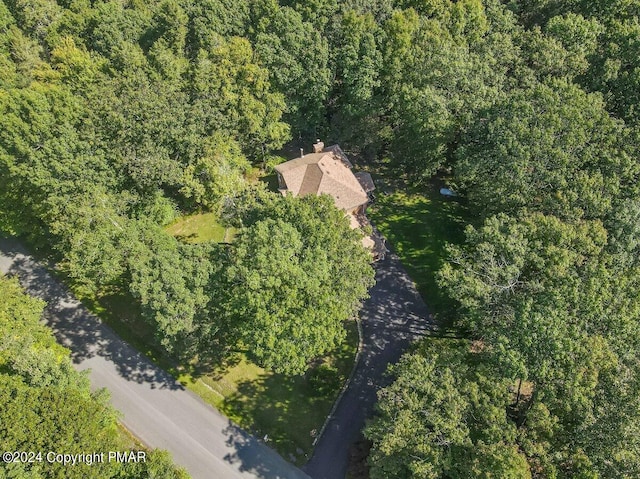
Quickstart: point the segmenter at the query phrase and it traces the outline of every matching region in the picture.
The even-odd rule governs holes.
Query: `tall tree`
[[[460,186],[466,188],[474,207],[485,215],[497,212],[512,214],[524,208],[557,215],[567,219],[580,218],[601,218],[610,210],[613,199],[622,188],[633,185],[638,166],[632,159],[633,148],[627,141],[630,133],[621,122],[613,118],[607,113],[600,95],[586,93],[577,86],[561,81],[554,81],[550,85],[538,84],[527,90],[515,92],[486,112],[486,120],[476,123],[469,131],[456,153],[457,159],[455,170]]]
[[[229,292],[227,308],[249,353],[259,364],[283,373],[304,373],[310,361],[337,346],[345,337],[343,322],[355,314],[373,282],[373,270],[369,264],[369,254],[361,244],[361,235],[351,228],[343,212],[335,208],[330,198],[309,196],[303,198],[283,197],[273,194],[263,194],[257,205],[250,206],[243,218],[246,228],[235,241],[229,253],[230,257],[226,278]]]
[[[254,44],[257,56],[262,64],[266,66],[270,74],[271,83],[277,90],[285,95],[287,110],[285,116],[295,131],[315,136],[324,125],[324,110],[331,83],[331,73],[328,66],[329,58],[328,42],[322,35],[317,26],[312,23],[303,21],[301,14],[291,8],[283,7],[272,1],[254,2],[252,8],[256,19]]]
[[[280,120],[285,106],[282,95],[272,91],[268,71],[254,62],[254,53],[250,43],[243,38],[233,37],[210,51],[200,51],[194,63],[191,96],[192,106],[190,122],[195,130],[205,137],[220,129],[236,136],[246,154],[257,155],[262,152],[263,148],[274,149],[281,147],[288,137],[289,127]]]
[[[460,478],[469,477],[529,479],[531,474],[527,461],[515,442],[517,437],[515,425],[507,417],[505,405],[510,399],[508,382],[495,376],[489,369],[476,367],[466,343],[424,345],[419,353],[406,355],[391,371],[397,379],[392,385],[380,391],[376,417],[365,428],[365,436],[374,442],[369,460],[372,479],[385,478],[408,478],[438,479],[442,477]]]
[[[381,70],[382,78],[378,101],[386,111],[385,118],[390,151],[397,163],[407,170],[413,180],[423,180],[453,162],[452,154],[460,140],[461,133],[475,122],[479,111],[493,103],[512,87],[509,72],[519,68],[520,60],[514,38],[518,28],[514,20],[492,2],[443,2],[413,2],[418,10],[396,11],[383,26],[385,33],[382,37],[383,66]]]
[[[611,421],[620,403],[604,405],[602,398],[614,392],[626,398],[629,390],[635,390],[638,378],[628,352],[637,350],[636,336],[640,321],[638,297],[634,292],[637,277],[620,271],[612,265],[605,249],[607,235],[600,222],[564,223],[555,218],[535,214],[516,219],[502,215],[488,219],[480,230],[468,229],[466,247],[451,249],[453,263],[442,270],[443,285],[460,304],[459,325],[481,344],[487,362],[504,377],[518,383],[518,395],[509,405],[510,416],[519,429],[519,443],[533,468],[542,470],[544,475],[602,474],[615,469],[623,477],[632,477],[637,463],[637,445],[625,427],[628,419]],[[607,422],[622,433],[615,439],[594,441],[595,424],[602,426]],[[626,378],[616,384],[614,377]],[[617,458],[607,463],[606,456]]]
[[[333,54],[332,61],[335,74],[333,98],[333,108],[328,111],[331,116],[333,135],[348,145],[356,145],[355,139],[359,137],[358,146],[360,148],[372,140],[366,134],[376,113],[372,102],[375,89],[379,86],[379,75],[381,59],[379,48],[376,41],[380,29],[371,13],[360,13],[355,10],[348,10],[343,13],[331,34],[333,45]]]
[[[198,335],[204,340],[205,334],[198,330],[202,323],[214,331],[216,327],[215,318],[209,316],[209,306],[208,284],[215,267],[211,261],[214,246],[181,244],[155,225],[143,220],[135,230],[139,236],[136,243],[136,249],[131,253],[128,263],[130,278],[130,292],[140,301],[143,316],[154,328],[158,343],[170,354],[185,359],[190,359],[197,353],[200,342]]]

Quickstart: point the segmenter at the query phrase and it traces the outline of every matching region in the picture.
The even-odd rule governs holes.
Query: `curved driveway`
[[[110,391],[114,407],[123,413],[122,423],[136,436],[150,447],[166,449],[171,452],[176,463],[184,466],[194,479],[308,479],[307,475],[285,461],[275,452],[243,431],[178,383],[168,374],[148,361],[90,313],[14,240],[0,238],[0,271],[18,276],[29,294],[43,299],[48,302],[45,312],[45,320],[54,331],[58,340],[72,351],[73,360],[78,370],[90,369],[89,377],[93,388],[106,388]]]
[[[342,397],[323,434],[317,444],[312,457],[302,469],[314,479],[343,479],[346,475],[351,445],[357,441],[366,419],[372,414],[378,390],[390,383],[385,373],[389,364],[395,363],[414,341],[434,329],[433,321],[424,302],[395,254],[389,253],[385,259],[376,264],[376,285],[370,290],[370,298],[366,301],[360,314],[363,330],[363,347],[352,381]]]

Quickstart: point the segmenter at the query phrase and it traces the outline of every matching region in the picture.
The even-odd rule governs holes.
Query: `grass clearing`
[[[173,222],[165,228],[167,232],[181,241],[189,243],[201,243],[209,241],[213,241],[219,243],[231,243],[237,232],[235,228],[231,227],[226,227],[220,224],[218,217],[215,213],[208,212],[206,213],[197,213],[181,217]]]
[[[216,368],[197,379],[184,377],[185,384],[239,425],[259,437],[266,438],[267,443],[282,454],[284,458],[300,465],[304,464],[312,451],[314,438],[321,428],[340,390],[351,372],[358,342],[358,336],[355,320],[345,323],[347,338],[344,344],[321,361],[304,376],[286,376],[268,371],[250,362],[244,354],[238,354],[232,358],[229,366]]]
[[[458,243],[463,241],[466,209],[460,200],[442,197],[434,184],[428,184],[420,188],[405,188],[404,192],[396,191],[389,194],[379,194],[376,201],[368,210],[368,216],[387,239],[390,246],[398,255],[416,285],[418,290],[434,313],[441,319],[446,319],[450,304],[437,285],[436,274],[446,260],[446,252],[445,247],[447,243]]]
[[[197,376],[190,373],[199,369],[199,364],[181,366],[165,356],[152,342],[153,330],[141,317],[139,308],[131,295],[120,290],[98,296],[83,295],[76,289],[76,295],[93,313],[97,315],[121,337],[155,363],[172,374],[180,382],[243,428],[261,438],[268,437],[267,444],[275,449],[286,459],[300,465],[304,464],[312,451],[313,436],[320,430],[352,368],[359,340],[355,321],[346,322],[347,339],[341,347],[329,354],[304,376],[288,376],[272,373],[251,362],[244,354],[238,353],[227,359],[226,365],[209,370],[200,370]]]

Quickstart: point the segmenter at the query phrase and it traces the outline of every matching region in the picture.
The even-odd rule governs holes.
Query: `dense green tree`
[[[243,174],[249,170],[250,164],[242,152],[240,144],[232,138],[219,133],[214,133],[211,137],[205,140],[205,150],[202,155],[184,169],[182,179],[183,187],[179,190],[186,198],[192,198],[195,202],[215,211],[221,207],[225,199],[239,195],[247,185]]]
[[[49,28],[61,17],[63,9],[53,0],[13,0],[7,2],[7,6],[11,9],[13,15],[20,24],[22,30],[29,35],[42,42],[47,35]]]
[[[328,26],[340,11],[341,3],[339,0],[283,0],[278,3],[293,8],[300,13],[305,21],[317,27],[319,31],[324,32]]]
[[[361,234],[350,228],[348,220],[342,211],[336,209],[331,198],[309,196],[299,199],[271,194],[262,194],[257,205],[250,206],[243,218],[246,228],[235,241],[229,253],[230,257],[226,276],[229,291],[228,310],[249,353],[263,366],[285,373],[301,373],[306,370],[310,361],[337,346],[345,337],[343,322],[356,314],[373,281],[373,270],[369,264],[369,253],[361,246]]]
[[[272,149],[281,147],[288,137],[288,126],[280,120],[284,109],[283,95],[272,92],[269,82],[268,71],[253,61],[254,53],[250,43],[243,38],[233,37],[221,43],[213,50],[199,52],[193,68],[191,123],[194,129],[202,135],[207,136],[220,129],[234,135],[240,143],[244,151],[251,155],[258,155],[264,148]]]
[[[63,452],[67,455],[125,449],[117,424],[118,414],[109,406],[108,395],[104,390],[90,391],[86,373],[77,373],[73,367],[68,350],[57,344],[51,331],[40,322],[44,303],[26,295],[15,278],[10,280],[0,276],[0,379],[0,446],[4,451]],[[186,479],[187,475],[172,464],[167,453],[152,450],[146,464],[137,465],[134,469],[122,464],[112,463],[71,466],[43,461],[6,464],[0,472],[0,477],[40,479],[67,478],[152,478],[161,473],[167,478]]]
[[[634,125],[638,125],[640,121],[640,109],[638,105],[640,101],[640,61],[637,53],[640,40],[640,6],[633,19],[626,20],[619,20],[614,15],[604,35],[600,50],[593,60],[594,66],[593,70],[585,83],[590,87],[602,92],[605,96],[610,110]]]
[[[100,76],[100,70],[105,64],[104,60],[89,52],[84,47],[76,45],[76,40],[72,37],[65,36],[61,38],[56,46],[51,52],[51,65],[60,76],[60,81],[69,85],[76,91],[91,88],[93,83],[97,82]]]
[[[543,23],[553,16],[565,14],[571,12],[583,15],[586,17],[591,16],[607,19],[612,17],[616,17],[626,19],[630,17],[637,16],[640,12],[640,3],[636,0],[510,0],[508,3],[511,8],[526,19],[529,22]]]
[[[440,344],[424,345],[420,352],[407,355],[391,369],[397,380],[390,386],[380,391],[376,418],[366,427],[365,434],[374,443],[370,460],[372,479],[382,478],[501,477],[527,479],[531,477],[528,464],[516,444],[516,427],[507,417],[505,405],[510,399],[508,382],[495,377],[490,370],[470,367],[471,355],[465,342],[458,344]]]
[[[485,8],[478,2],[454,2],[438,2],[438,7],[428,17],[422,16],[412,9],[396,13],[384,24],[382,78],[378,101],[386,111],[387,131],[382,134],[390,144],[390,151],[397,163],[407,170],[414,180],[423,180],[450,163],[462,131],[475,122],[479,111],[499,99],[510,86],[509,71],[526,70],[521,67],[514,32],[518,31],[514,19],[490,2]]]
[[[0,439],[3,449],[13,451],[63,451],[71,455],[88,451],[116,450],[118,446],[118,436],[115,419],[106,402],[97,395],[91,395],[88,390],[64,389],[45,387],[28,387],[19,377],[3,375],[0,384],[0,396],[3,406],[0,416]],[[114,466],[109,464],[97,464],[93,466],[82,465],[70,467],[59,464],[36,463],[24,465],[25,470],[34,469],[46,478],[79,478],[90,477],[95,478],[114,477],[117,472]],[[21,466],[17,464],[16,469],[20,470]]]
[[[121,50],[125,48],[127,44],[134,44],[141,38],[152,19],[152,12],[147,8],[141,8],[142,4],[138,4],[136,8],[125,9],[121,2],[113,1],[102,1],[96,3],[89,18],[86,39],[88,46],[99,54],[113,60],[121,58]]]
[[[245,37],[250,21],[250,2],[246,0],[202,0],[204,1],[193,2],[185,7],[188,11],[190,22],[190,27],[188,47],[190,54],[196,54],[201,50],[208,51],[218,46],[222,38],[232,36]]]
[[[117,170],[125,172],[122,178],[126,186],[136,188],[140,193],[148,194],[160,187],[176,187],[180,186],[181,166],[175,157],[180,154],[180,145],[186,132],[187,112],[184,105],[188,103],[187,95],[181,92],[179,83],[152,77],[142,68],[130,73],[124,73],[115,78],[107,78],[90,93],[89,101],[96,106],[92,113],[91,121],[97,128],[101,147],[106,151]]]
[[[457,152],[456,175],[460,185],[466,189],[474,207],[484,215],[496,212],[514,213],[524,208],[550,213],[566,218],[601,218],[610,210],[613,199],[621,189],[631,184],[638,166],[632,159],[633,149],[627,143],[629,133],[622,123],[609,116],[599,95],[586,93],[576,86],[563,82],[555,82],[550,85],[539,84],[527,90],[515,92],[487,112],[485,121],[479,122],[470,129]]]
[[[208,316],[209,297],[207,290],[214,266],[211,261],[212,247],[208,245],[194,245],[182,244],[148,221],[142,221],[137,229],[140,236],[137,240],[128,262],[129,273],[131,277],[129,288],[131,292],[140,302],[143,316],[154,328],[158,342],[170,354],[189,359],[195,354],[200,344],[198,334],[203,341],[206,335],[198,330],[202,322],[208,328],[215,329],[217,325],[214,318]]]
[[[149,28],[141,40],[142,45],[150,48],[154,43],[159,42],[173,53],[178,55],[183,53],[186,46],[187,26],[189,19],[183,8],[177,0],[163,0],[155,9],[151,28]]]
[[[544,470],[544,475],[602,474],[610,470],[618,471],[620,477],[632,477],[637,464],[636,440],[629,441],[628,431],[611,439],[594,442],[592,432],[611,421],[611,428],[626,431],[622,423],[612,419],[620,405],[617,401],[607,404],[601,399],[614,393],[624,397],[636,387],[637,376],[628,358],[629,351],[636,351],[640,309],[635,288],[635,275],[623,275],[611,265],[605,251],[607,236],[600,222],[566,224],[555,218],[536,214],[516,219],[503,215],[489,219],[480,230],[468,229],[466,247],[451,249],[452,263],[442,270],[443,284],[460,305],[459,324],[483,345],[487,361],[505,377],[518,382],[517,398],[509,405],[511,417],[520,430],[519,443],[533,465]],[[607,464],[606,456],[616,458]]]
[[[0,122],[2,126],[0,136],[0,170],[7,187],[0,191],[3,196],[2,208],[8,210],[5,214],[13,218],[14,229],[31,233],[34,239],[48,229],[46,225],[59,220],[60,210],[69,202],[69,197],[78,196],[93,188],[113,185],[113,177],[104,158],[87,137],[82,134],[83,109],[80,101],[65,88],[36,82],[31,88],[13,88],[0,97]]]
[[[564,48],[573,55],[572,61],[574,70],[578,73],[586,73],[589,67],[589,58],[596,53],[598,46],[598,39],[600,34],[604,31],[604,27],[595,18],[589,19],[585,19],[582,15],[571,13],[551,18],[545,27],[545,31],[552,37],[560,41]]]
[[[328,43],[313,23],[304,22],[301,14],[290,8],[279,7],[275,1],[254,2],[252,7],[257,23],[254,27],[256,33],[254,42],[256,53],[262,64],[266,66],[270,74],[271,83],[277,90],[285,95],[287,110],[285,117],[294,129],[314,135],[324,123],[324,107],[330,88],[329,52]]]
[[[375,35],[378,28],[372,16],[365,14],[359,14],[355,11],[346,11],[343,16],[337,32],[338,38],[332,40],[340,47],[335,57],[338,80],[343,103],[345,107],[353,109],[354,113],[371,98],[375,87],[379,85],[377,76],[380,68],[380,57],[375,39]]]
[[[627,199],[616,205],[612,213],[611,217],[607,222],[607,228],[610,234],[608,245],[615,261],[622,267],[637,266],[640,258],[640,199]]]
[[[588,363],[590,353],[599,354],[593,343],[598,341],[598,332],[605,333],[596,303],[598,299],[597,293],[583,283],[588,280],[604,282],[607,278],[599,265],[599,257],[606,240],[606,233],[600,224],[566,225],[554,218],[536,215],[518,220],[501,215],[489,219],[479,231],[469,227],[467,234],[468,247],[451,249],[452,263],[441,270],[443,283],[462,306],[461,325],[495,349],[496,361],[501,364],[504,373],[525,379],[535,378],[540,382],[554,381],[553,374],[573,373],[582,356]],[[587,303],[592,311],[585,311]]]
[[[637,88],[639,80],[637,47],[639,30],[640,6],[636,0],[589,1],[583,0],[568,1],[546,0],[530,0],[522,1],[512,0],[509,5],[529,25],[536,25],[547,29],[550,35],[559,39],[583,66],[587,60],[589,68],[583,71],[579,82],[590,89],[599,91],[604,95],[609,110],[627,121],[637,124],[639,118],[637,106],[638,101]],[[585,60],[580,59],[583,54],[587,54]]]

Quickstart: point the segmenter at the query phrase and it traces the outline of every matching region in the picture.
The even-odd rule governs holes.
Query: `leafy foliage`
[[[367,427],[365,433],[375,444],[370,461],[372,468],[372,478],[395,477],[420,478],[459,477],[508,477],[525,479],[531,477],[525,457],[515,444],[517,430],[507,416],[504,405],[509,399],[506,381],[495,378],[489,370],[472,368],[467,363],[469,355],[465,343],[442,348],[429,347],[416,354],[408,354],[391,370],[398,378],[391,386],[380,392],[378,407],[379,417]]]
[[[148,225],[140,229],[143,235],[138,244],[139,249],[132,253],[128,266],[131,277],[130,288],[132,294],[139,299],[145,319],[153,325],[159,342],[167,352],[187,358],[195,353],[194,347],[197,342],[192,336],[200,334],[201,341],[206,335],[199,327],[216,328],[215,322],[207,326],[209,295],[207,294],[210,276],[214,273],[214,267],[211,262],[212,248],[207,245],[197,245],[179,244],[176,240],[154,225]]]
[[[345,331],[342,323],[356,314],[374,279],[368,252],[362,247],[360,234],[351,229],[344,214],[335,208],[331,198],[310,196],[299,199],[262,194],[257,205],[252,205],[240,219],[247,225],[232,247],[226,277],[228,284],[229,304],[235,321],[241,321],[238,327],[241,337],[259,364],[279,372],[303,373],[311,360],[333,349],[344,339]]]
[[[444,169],[457,190],[465,195],[473,215],[463,244],[448,247],[448,260],[439,273],[441,289],[455,302],[455,325],[468,342],[454,346],[432,339],[392,370],[397,382],[380,392],[379,415],[369,426],[366,434],[374,442],[370,460],[372,477],[636,477],[640,462],[638,443],[625,404],[635,409],[638,378],[636,340],[639,324],[636,209],[638,173],[636,59],[637,2],[511,1],[502,3],[484,1],[480,7],[472,2],[401,2],[406,9],[394,12],[384,27],[394,55],[388,55],[386,81],[392,91],[383,98],[408,109],[388,109],[393,130],[380,133],[400,142],[396,151],[391,141],[389,153],[405,152],[394,164],[406,164],[414,181]],[[479,418],[514,432],[510,437],[484,438],[465,451],[465,437],[444,441],[428,440],[434,432],[447,439],[443,424],[467,433],[470,423]],[[464,407],[474,394],[466,389],[484,375],[495,385],[494,405],[500,416],[482,410],[466,418]],[[424,64],[436,65],[430,76],[411,64],[409,50],[427,30],[435,47],[423,46]],[[453,390],[459,395],[434,410],[428,407]],[[454,348],[457,359],[442,360]],[[421,431],[415,437],[409,424]],[[399,75],[405,65],[413,67]]]
[[[0,342],[0,396],[3,406],[0,412],[0,446],[7,451],[63,451],[67,454],[120,450],[126,447],[118,433],[117,414],[108,404],[108,395],[103,389],[91,393],[87,376],[74,370],[67,350],[57,344],[50,330],[39,322],[45,304],[26,295],[16,281],[0,277]],[[117,463],[98,463],[71,467],[59,463],[35,462],[17,462],[6,465],[6,471],[0,471],[0,477],[57,478],[151,478],[159,472],[165,477],[186,479],[187,475],[173,465],[167,452],[152,451],[146,463],[139,463],[133,468]]]
[[[622,123],[609,117],[599,96],[586,94],[576,86],[559,81],[550,85],[538,84],[533,89],[509,96],[504,103],[498,103],[486,115],[485,120],[470,130],[457,152],[456,172],[459,183],[468,190],[473,206],[487,214],[498,212],[513,214],[524,207],[569,219],[580,218],[601,218],[610,210],[612,201],[623,187],[627,186],[637,174],[637,165],[632,158],[632,149],[627,147],[629,136]]]
[[[371,283],[372,271],[356,236],[326,198],[296,201],[252,189],[251,168],[262,165],[293,136],[301,143],[321,135],[333,137],[361,161],[385,157],[393,174],[412,182],[417,189],[435,173],[445,173],[474,213],[464,245],[449,248],[451,262],[440,273],[442,289],[455,304],[456,327],[473,342],[471,350],[423,347],[394,370],[399,382],[382,392],[380,424],[371,423],[373,477],[637,477],[638,289],[639,63],[639,3],[635,0],[345,0],[209,0],[198,2],[155,0],[150,2],[7,0],[0,2],[0,228],[48,251],[68,278],[90,292],[120,289],[133,293],[164,351],[203,358],[240,346],[262,364],[283,372],[298,373],[315,357],[342,340],[341,320],[355,314]],[[205,209],[240,228],[235,244],[180,244],[161,229],[180,213]],[[25,378],[6,382],[8,394],[22,394],[21,388],[64,381],[50,350],[46,360],[26,348],[20,360],[6,363],[6,370]],[[409,421],[424,429],[421,437],[410,436]],[[497,426],[504,434],[481,435]]]

